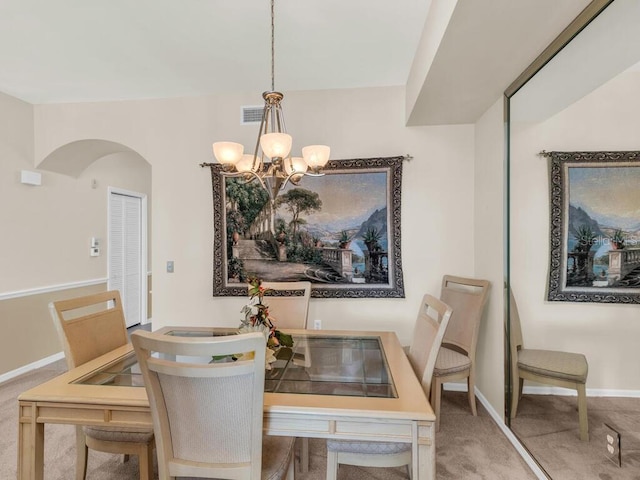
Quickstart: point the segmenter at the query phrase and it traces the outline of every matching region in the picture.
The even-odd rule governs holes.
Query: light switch
[[[167,273],[174,273],[174,261],[167,261],[166,269]]]

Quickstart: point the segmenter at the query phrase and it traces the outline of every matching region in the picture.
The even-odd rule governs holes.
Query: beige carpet
[[[589,397],[587,402],[590,442],[580,442],[576,396],[524,395],[520,401],[517,416],[512,423],[513,431],[526,447],[538,461],[551,478],[559,480],[580,480],[587,479],[610,480],[640,480],[640,401],[636,398]],[[622,434],[622,468],[614,464],[606,454],[607,431],[605,424],[609,425]]]
[[[479,415],[474,418],[470,413],[465,394],[450,392],[445,392],[442,409],[441,430],[437,435],[437,480],[483,479],[490,480],[529,480],[535,477],[489,416],[485,409],[478,405]],[[16,449],[18,408],[16,399],[18,394],[62,372],[65,368],[63,362],[57,362],[53,366],[41,369],[0,385],[0,476],[0,480],[14,480],[16,476],[17,453]],[[45,480],[72,480],[74,476],[74,427],[63,425],[47,425],[45,448]],[[119,456],[90,451],[89,455],[87,480],[125,480],[138,478],[138,464],[136,456],[125,464]],[[402,480],[408,478],[404,468],[366,468],[343,465],[339,469],[338,480]],[[323,440],[310,439],[310,473],[296,475],[297,480],[321,480],[325,478],[326,451]]]

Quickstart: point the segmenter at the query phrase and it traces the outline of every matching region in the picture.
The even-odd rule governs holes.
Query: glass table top
[[[277,361],[271,364],[273,369],[265,371],[265,392],[368,397],[397,398],[397,394],[391,377],[380,339],[376,337],[365,337],[313,336],[295,335],[293,348],[280,348],[276,354]],[[141,371],[133,352],[128,356],[75,381],[81,384],[144,387]],[[166,334],[178,336],[212,336],[213,332],[172,330]],[[191,362],[234,361],[229,357],[220,359],[202,358],[188,358]]]

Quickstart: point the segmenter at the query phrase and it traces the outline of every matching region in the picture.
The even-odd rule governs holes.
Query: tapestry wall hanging
[[[400,244],[402,163],[406,157],[396,157],[338,160],[332,160],[324,167],[322,176],[303,176],[297,185],[288,183],[272,203],[267,192],[258,181],[224,174],[220,164],[201,164],[211,168],[213,195],[213,296],[247,296],[247,279],[254,277],[267,281],[311,281],[312,297],[349,298],[404,298],[404,292]]]
[[[550,234],[550,265],[548,289],[548,301],[618,303],[640,303],[640,151],[621,151],[617,152],[542,152],[551,157],[550,172],[551,227]]]

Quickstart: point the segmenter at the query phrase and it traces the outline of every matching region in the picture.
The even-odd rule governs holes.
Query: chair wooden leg
[[[140,480],[153,480],[153,443],[146,445],[141,445],[138,453],[139,465],[139,472]]]
[[[441,405],[442,385],[441,381],[438,377],[434,376],[432,380],[431,400],[431,404],[433,409],[436,416],[436,431],[439,431],[440,425],[440,409]]]
[[[586,392],[586,388],[585,384],[577,384],[578,400],[579,421],[580,433],[580,439],[583,441],[589,441],[588,422],[587,405]]]
[[[475,393],[475,375],[472,369],[467,379],[468,397],[469,403],[473,416],[477,416],[477,411]]]
[[[293,454],[290,460],[286,475],[285,480],[295,480],[295,459]]]
[[[327,451],[327,461],[326,476],[326,480],[337,480],[338,462],[338,453],[336,452]]]
[[[300,455],[299,459],[300,469],[301,473],[307,473],[309,470],[309,439],[305,437],[299,437],[299,441]]]
[[[511,419],[515,419],[517,411],[520,395],[522,389],[523,379],[519,378],[512,384],[511,408],[510,415]]]
[[[87,465],[88,449],[86,444],[85,435],[82,426],[76,426],[76,480],[84,480],[86,476]]]

